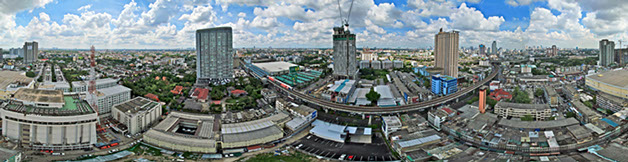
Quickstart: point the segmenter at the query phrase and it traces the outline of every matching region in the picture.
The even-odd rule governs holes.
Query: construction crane
[[[354,0],[351,0],[351,4],[349,9],[347,15],[346,19],[343,19],[342,9],[340,4],[340,0],[337,0],[338,4],[338,8],[340,16],[341,23],[341,27],[344,23],[345,28],[348,30],[349,25],[349,21],[352,8]]]

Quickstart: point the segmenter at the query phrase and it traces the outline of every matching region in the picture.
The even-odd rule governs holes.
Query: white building
[[[441,123],[445,122],[447,119],[447,118],[452,116],[455,114],[454,111],[449,108],[440,108],[440,109],[428,111],[428,117],[427,119],[431,126],[435,128],[436,130],[440,131],[441,129]]]
[[[160,117],[162,113],[162,109],[160,104],[151,100],[141,97],[137,97],[135,98],[124,102],[119,104],[114,105],[112,109],[112,114],[113,118],[126,126],[128,134],[136,134],[143,131],[148,129],[153,123],[157,122]],[[121,130],[124,132],[124,129]]]
[[[97,106],[99,117],[106,117],[111,115],[111,108],[112,106],[126,101],[130,99],[131,94],[131,89],[121,85],[117,85],[112,87],[100,89],[97,90],[98,92],[95,97],[96,97]],[[92,106],[92,97],[94,96],[88,95],[87,96],[87,100]]]
[[[11,101],[0,104],[0,115],[2,119],[2,135],[12,141],[22,144],[23,147],[39,150],[70,150],[90,148],[97,142],[96,126],[97,116],[95,112],[87,102],[80,100],[78,96],[64,96],[61,90],[34,90],[32,89],[25,91],[22,89],[15,93],[22,97],[29,96],[18,100],[12,99]]]
[[[397,116],[382,116],[382,123],[383,121],[382,128],[383,132],[384,130],[384,135],[385,135],[387,139],[389,134],[401,129],[402,125],[401,121],[400,120]]]
[[[102,89],[117,86],[118,79],[104,78],[106,79],[98,79],[95,81],[96,89]],[[75,81],[71,83],[73,92],[84,93],[88,91],[89,81]]]

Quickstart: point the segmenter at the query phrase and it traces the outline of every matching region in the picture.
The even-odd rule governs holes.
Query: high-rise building
[[[442,27],[440,31],[435,37],[435,47],[434,51],[435,57],[435,67],[443,68],[443,74],[451,76],[457,79],[458,75],[458,63],[459,55],[458,51],[459,45],[459,35],[458,31],[447,32],[443,32]]]
[[[622,66],[626,65],[627,62],[628,64],[628,48],[618,48],[620,49],[615,49],[614,54],[615,52],[615,58],[614,58],[616,63],[620,66]]]
[[[552,45],[551,52],[551,56],[557,56],[558,54],[558,50],[556,45]]]
[[[486,94],[487,86],[482,86],[481,88],[480,86],[479,97],[479,102],[478,106],[480,114],[481,113],[485,113],[486,107],[486,99],[487,95]]]
[[[497,53],[498,49],[497,51],[497,45],[496,41],[493,41],[492,44],[492,48],[491,53],[494,54],[499,54]]]
[[[24,46],[23,44],[24,56],[24,60],[23,58],[24,64],[28,64],[36,62],[38,59],[38,43],[34,41],[32,42],[25,42]]]
[[[333,42],[333,62],[334,66],[333,73],[335,77],[353,78],[356,76],[357,70],[356,47],[356,38],[355,34],[352,34],[349,30],[345,30],[345,28],[341,26],[342,27],[334,27]]]
[[[480,44],[479,47],[479,54],[482,55],[486,55],[486,46],[484,44]]]
[[[614,42],[606,39],[602,39],[599,43],[599,65],[602,66],[607,66],[611,65],[614,61]]]
[[[1,47],[0,50],[0,62],[3,61],[3,51]]]
[[[197,75],[197,84],[225,84],[229,82],[233,79],[233,58],[232,35],[232,27],[218,27],[214,28],[200,29],[196,31],[196,46],[197,56],[196,65]]]

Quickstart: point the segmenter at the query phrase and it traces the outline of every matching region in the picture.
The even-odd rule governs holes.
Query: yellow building
[[[620,70],[616,70],[602,73],[598,74],[588,75],[586,78],[586,86],[599,91],[618,97],[625,99],[628,99],[628,70],[624,69]]]

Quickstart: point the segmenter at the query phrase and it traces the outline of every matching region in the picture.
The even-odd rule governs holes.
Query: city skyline
[[[332,27],[340,25],[337,4],[332,0],[319,2],[311,1],[288,2],[280,1],[191,1],[186,0],[176,1],[98,1],[94,2],[42,0],[40,1],[11,1],[0,7],[0,20],[7,22],[0,26],[1,32],[0,48],[6,49],[20,47],[20,42],[35,41],[40,42],[40,48],[86,48],[93,44],[104,49],[161,49],[194,48],[194,30],[211,27],[228,26],[234,28],[234,47],[315,48],[332,48]],[[460,46],[465,47],[489,44],[495,39],[503,49],[521,49],[527,46],[550,46],[554,44],[561,48],[596,48],[600,39],[625,40],[628,36],[625,12],[619,12],[628,6],[627,1],[611,1],[599,2],[591,0],[580,1],[540,0],[478,0],[437,2],[418,0],[384,2],[362,1],[354,5],[350,20],[352,33],[356,33],[356,44],[358,48],[367,47],[390,48],[420,48],[433,47],[433,35],[441,28],[460,31]],[[344,0],[340,2],[344,13],[348,10],[350,1]]]

